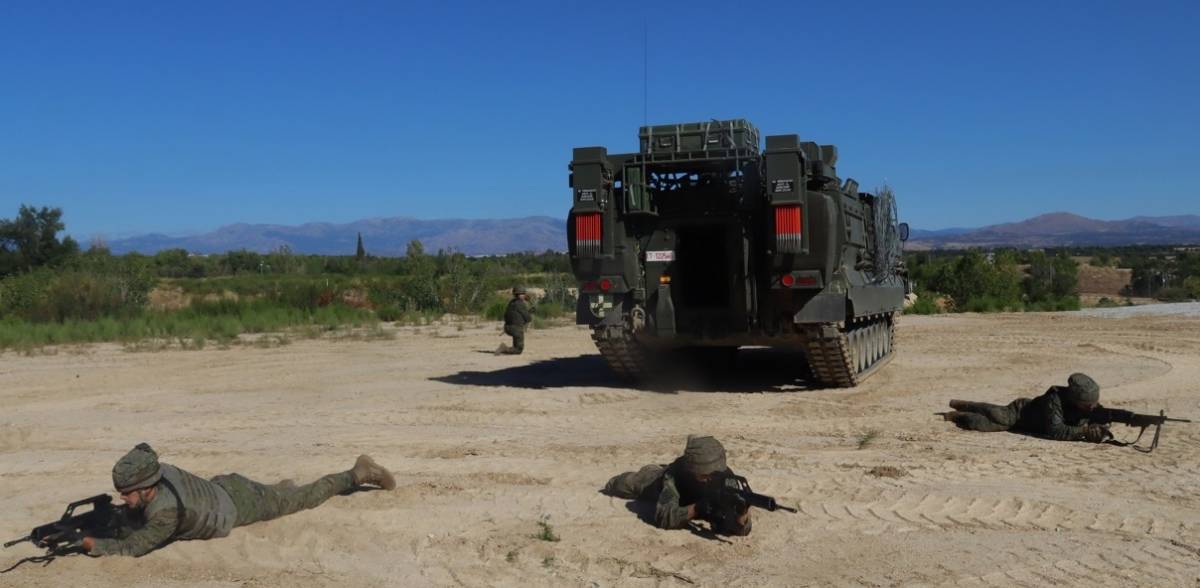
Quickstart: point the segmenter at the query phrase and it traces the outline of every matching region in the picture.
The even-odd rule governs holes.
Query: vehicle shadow
[[[663,358],[643,381],[632,383],[620,378],[598,353],[541,360],[491,371],[466,370],[429,379],[449,384],[494,387],[512,387],[534,389],[577,387],[598,387],[645,390],[662,393],[673,393],[681,391],[751,393],[803,391],[821,387],[814,381],[802,354],[794,351],[763,348],[743,348],[731,362],[697,360],[684,354],[672,354]]]

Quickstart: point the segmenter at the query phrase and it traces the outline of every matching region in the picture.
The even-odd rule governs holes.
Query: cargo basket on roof
[[[693,154],[711,152],[739,151],[746,155],[757,155],[759,151],[759,133],[757,128],[743,118],[733,120],[667,125],[644,126],[639,129],[640,152],[644,154],[660,155],[667,154]]]

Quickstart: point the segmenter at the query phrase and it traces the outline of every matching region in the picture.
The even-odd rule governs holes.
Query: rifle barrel
[[[6,548],[16,545],[23,542],[31,540],[31,536],[27,536],[4,543],[3,547]]]

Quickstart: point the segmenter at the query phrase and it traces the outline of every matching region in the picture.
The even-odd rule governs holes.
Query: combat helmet
[[[726,470],[726,453],[722,444],[712,436],[689,435],[681,461],[684,469],[696,475],[707,475]]]
[[[156,485],[162,477],[162,471],[157,454],[148,444],[143,442],[137,445],[120,459],[114,466],[112,470],[113,483],[116,490],[122,494]]]
[[[1100,389],[1099,385],[1091,378],[1085,374],[1081,373],[1075,373],[1070,375],[1068,379],[1067,394],[1069,400],[1076,404],[1093,404],[1098,402]]]

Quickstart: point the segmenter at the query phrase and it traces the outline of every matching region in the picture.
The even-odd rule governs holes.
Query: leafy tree
[[[356,252],[355,257],[357,261],[361,262],[365,259],[366,255],[365,249],[363,243],[361,232],[359,232],[357,236],[357,241]]]
[[[424,253],[424,248],[420,241],[414,240],[407,245],[406,250],[405,262],[400,271],[405,275],[401,288],[406,310],[425,310],[436,309],[440,307],[437,279],[437,262]]]
[[[177,278],[186,277],[190,275],[191,265],[189,262],[189,253],[184,249],[177,248],[173,249],[167,249],[160,251],[153,256],[153,261],[157,274],[164,277]]]
[[[1186,278],[1183,286],[1189,298],[1200,298],[1200,275],[1197,275]]]
[[[240,250],[227,252],[224,256],[222,263],[228,274],[236,275],[242,273],[258,273],[262,272],[266,269],[261,254],[244,249]]]
[[[1043,252],[1037,252],[1030,257],[1029,264],[1028,277],[1025,283],[1025,287],[1027,298],[1032,301],[1048,299],[1052,294],[1053,283],[1055,278],[1055,266]]]
[[[1051,302],[1061,299],[1075,297],[1078,292],[1078,264],[1065,252],[1060,252],[1052,258],[1041,252],[1035,252],[1030,257],[1029,275],[1025,283],[1026,295],[1029,302]]]
[[[1200,277],[1200,252],[1183,252],[1176,258],[1175,267],[1175,274],[1182,282],[1192,277]]]
[[[1136,296],[1155,296],[1166,284],[1169,273],[1165,260],[1157,257],[1141,257],[1131,260],[1132,273],[1130,287],[1132,294]]]
[[[465,255],[458,252],[449,252],[439,251],[438,264],[440,277],[439,282],[439,298],[443,303],[445,309],[454,313],[464,314],[470,312],[477,304],[484,293],[482,281],[477,276],[469,267]]]
[[[288,245],[284,244],[273,250],[265,256],[265,260],[266,266],[270,268],[270,272],[281,274],[301,274],[306,273],[306,269],[302,261],[295,256]]]
[[[986,256],[977,251],[971,251],[959,257],[952,265],[942,265],[932,277],[928,288],[950,295],[959,308],[973,307],[983,310],[997,310],[1008,307],[1019,307],[1021,277],[1016,267],[1015,256],[1006,252]]]
[[[22,271],[29,271],[41,266],[58,264],[79,252],[78,243],[68,236],[60,240],[57,234],[65,229],[60,208],[43,207],[39,209],[26,205],[21,205],[17,217],[11,220],[0,220],[0,277]]]
[[[1054,296],[1060,298],[1078,295],[1078,263],[1065,252],[1060,252],[1051,262],[1054,272],[1051,282],[1051,291]]]
[[[1100,251],[1091,258],[1090,264],[1097,267],[1109,267],[1113,265],[1114,260],[1110,252],[1106,251]]]

